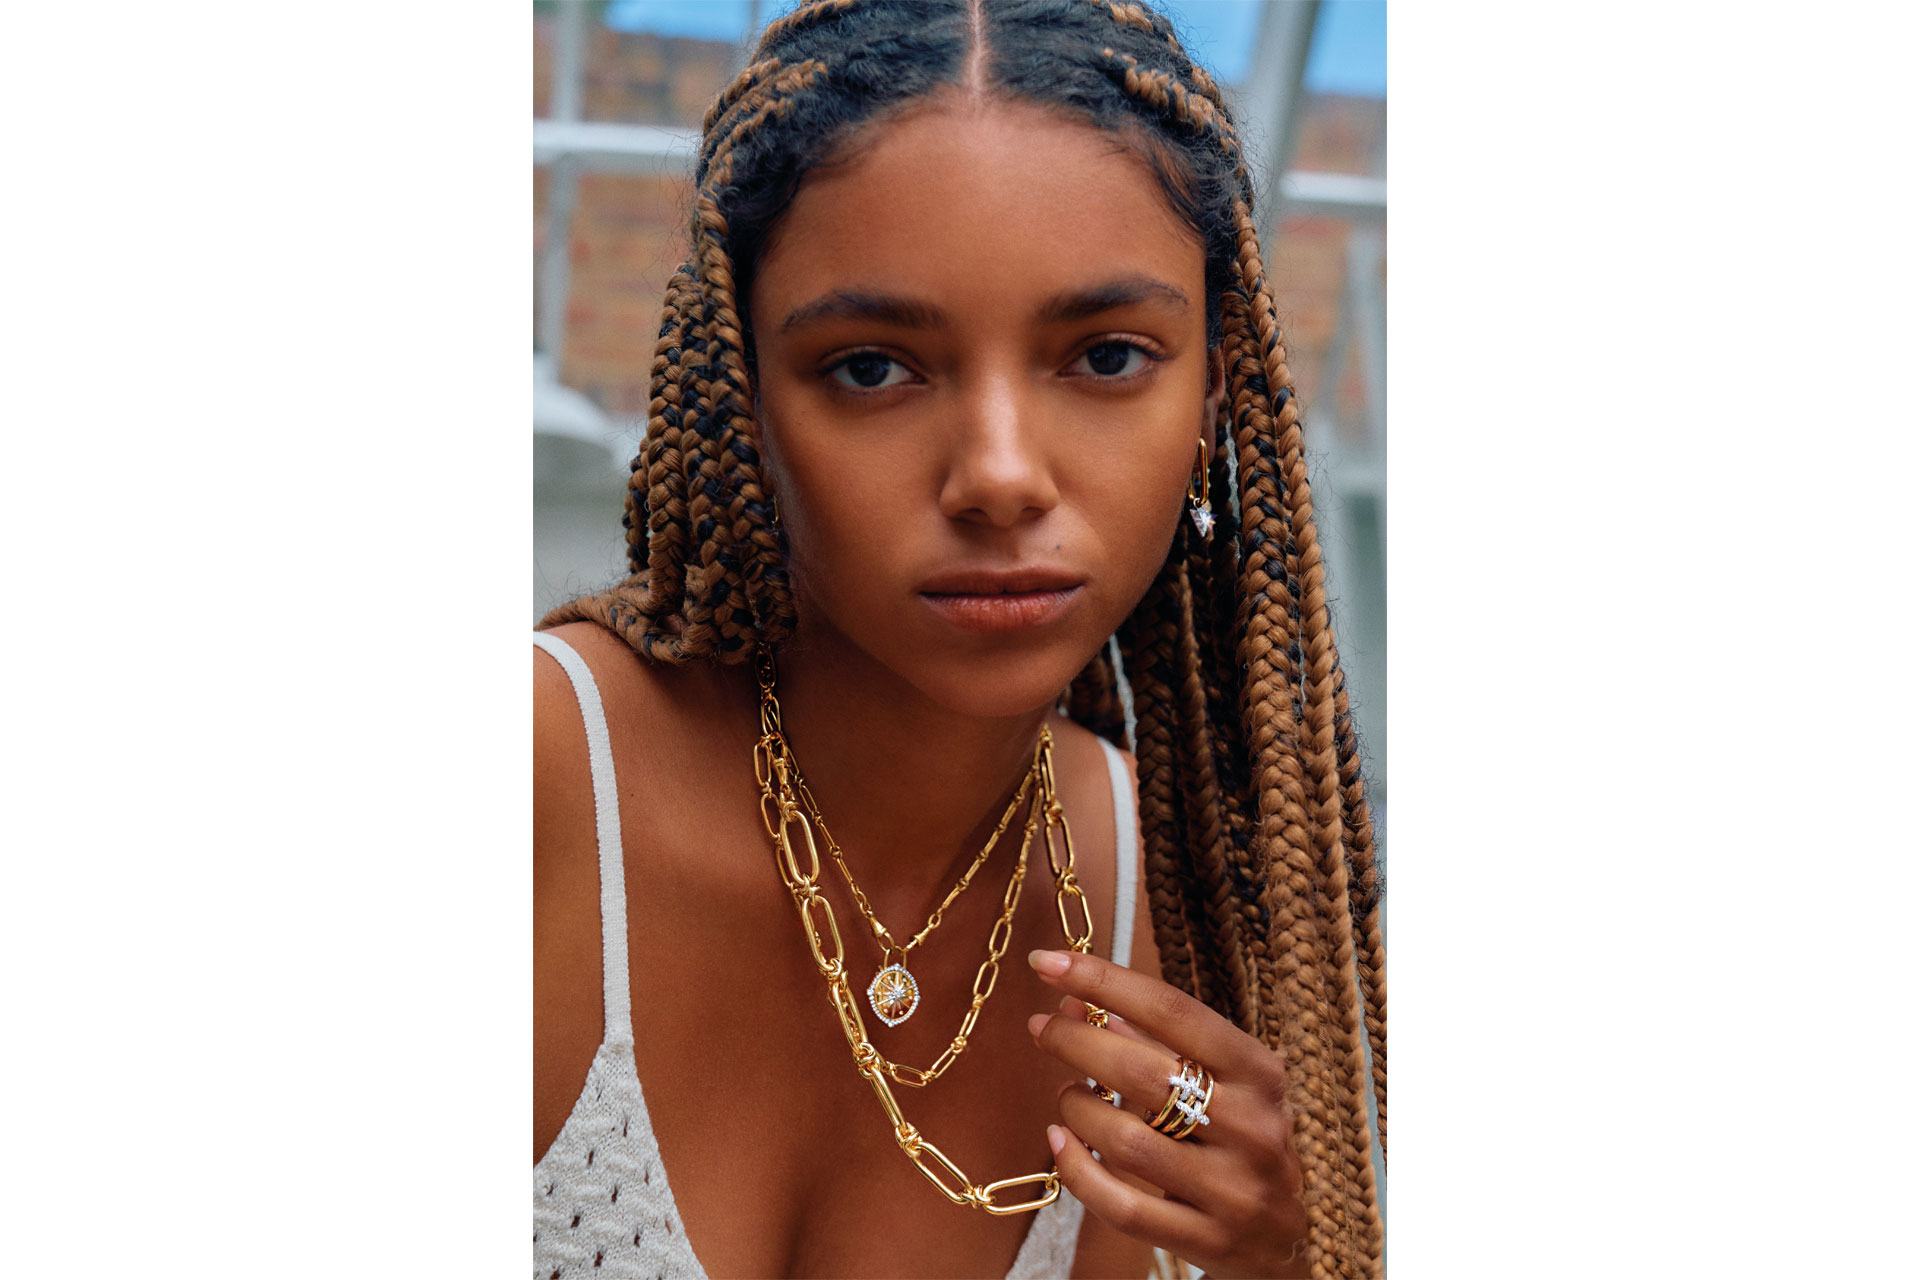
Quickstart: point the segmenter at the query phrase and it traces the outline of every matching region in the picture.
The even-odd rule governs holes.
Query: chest
[[[629,852],[629,938],[636,1068],[689,1243],[710,1275],[890,1274],[1004,1275],[1018,1252],[1033,1215],[997,1217],[949,1204],[901,1152],[875,1091],[858,1073],[762,829],[750,811],[745,822],[709,826],[700,845],[662,849],[659,836],[641,866]],[[1069,1071],[1033,1045],[1025,1021],[1059,1003],[1024,963],[1029,949],[1062,946],[1051,878],[1036,848],[1012,918],[1012,936],[965,1051],[927,1088],[891,1085],[905,1117],[976,1183],[1046,1170],[1052,1164],[1044,1134]],[[967,1011],[1013,864],[1010,856],[984,866],[973,888],[949,909],[937,936],[907,959],[921,988],[921,1004],[901,1027],[886,1027],[866,1002],[865,989],[881,962],[844,887],[823,876],[868,1032],[883,1055],[903,1064],[926,1067],[948,1046]],[[1111,884],[1094,901],[1098,951],[1111,950]],[[746,873],[714,873],[722,847]]]

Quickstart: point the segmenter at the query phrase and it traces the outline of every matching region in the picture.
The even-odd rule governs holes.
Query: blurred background
[[[699,121],[713,98],[742,66],[761,26],[793,8],[796,0],[550,0],[533,5],[533,246],[534,618],[563,600],[625,576],[622,506],[627,466],[644,431],[650,365],[665,283],[682,258]],[[1160,0],[1190,51],[1222,84],[1263,177],[1263,245],[1299,396],[1336,626],[1381,827],[1387,800],[1385,271],[1386,193],[1386,5],[1384,0]]]

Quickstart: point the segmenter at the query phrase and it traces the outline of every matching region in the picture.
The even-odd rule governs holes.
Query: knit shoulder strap
[[[602,702],[590,670],[574,649],[549,633],[534,633],[533,642],[557,660],[571,681],[579,706],[587,738],[598,844],[603,947],[603,997],[607,1040],[632,1041],[623,858],[612,750]]]
[[[1116,879],[1114,938],[1111,955],[1113,962],[1122,966],[1129,965],[1135,909],[1138,822],[1135,813],[1135,797],[1122,752],[1105,738],[1096,736],[1105,752],[1114,798],[1117,870]]]

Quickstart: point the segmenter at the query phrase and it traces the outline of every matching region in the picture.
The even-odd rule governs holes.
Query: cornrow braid
[[[1163,41],[1187,80],[1224,115],[1225,107],[1223,96],[1212,76],[1188,54],[1167,18],[1152,12],[1137,3],[1117,3],[1113,0],[1090,0],[1091,4],[1104,11],[1116,22],[1153,35]]]
[[[785,42],[798,33],[843,15],[857,4],[860,0],[816,0],[815,3],[803,4],[787,15],[771,23],[764,29],[758,48],[762,51],[770,50]]]
[[[1063,693],[1067,714],[1114,743],[1127,741],[1125,702],[1132,702],[1145,889],[1163,974],[1272,1048],[1283,1059],[1309,1223],[1307,1262],[1316,1277],[1380,1276],[1383,1244],[1366,1111],[1370,1095],[1385,1143],[1385,964],[1381,925],[1382,885],[1360,751],[1330,617],[1297,403],[1253,217],[1256,185],[1221,88],[1186,52],[1171,22],[1144,0],[817,0],[768,25],[750,64],[717,96],[702,125],[687,262],[669,281],[653,362],[648,431],[632,470],[625,514],[630,575],[623,583],[550,612],[542,626],[585,618],[602,623],[652,661],[742,663],[759,643],[782,645],[797,627],[784,532],[774,520],[754,411],[754,342],[745,302],[766,241],[809,171],[839,158],[858,133],[937,91],[963,88],[1062,109],[1138,151],[1172,210],[1198,233],[1206,252],[1207,340],[1221,355],[1227,385],[1205,443],[1218,524],[1205,540],[1182,523],[1153,582],[1104,650],[1092,656]]]
[[[739,72],[709,107],[703,117],[702,128],[703,138],[716,137],[715,127],[743,96],[762,83],[779,65],[778,59],[763,59],[754,62]]]

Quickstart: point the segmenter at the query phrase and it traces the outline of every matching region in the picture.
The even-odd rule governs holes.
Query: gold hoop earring
[[[1198,443],[1199,463],[1197,483],[1191,480],[1187,492],[1190,518],[1202,538],[1209,538],[1215,519],[1209,503],[1209,473],[1210,451],[1207,439],[1201,438]]]

